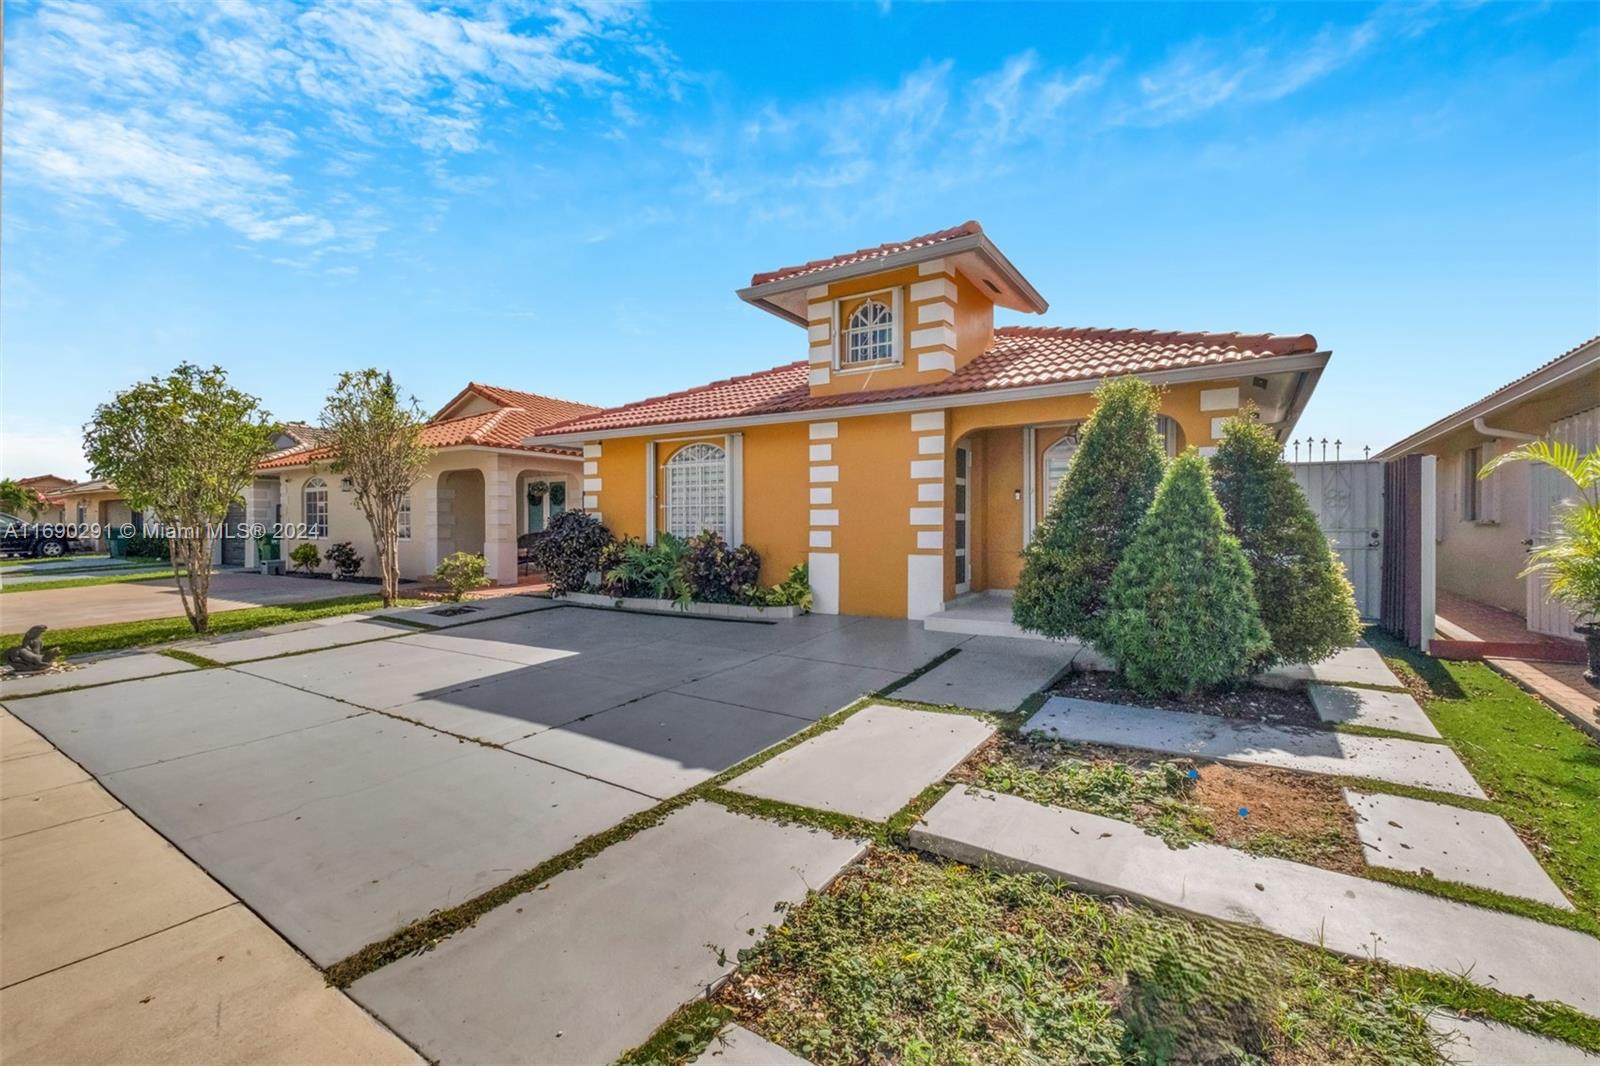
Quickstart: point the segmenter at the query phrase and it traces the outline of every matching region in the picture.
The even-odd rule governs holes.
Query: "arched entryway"
[[[482,472],[475,469],[448,471],[439,476],[437,483],[439,556],[443,558],[456,552],[483,554],[485,546],[485,480]]]

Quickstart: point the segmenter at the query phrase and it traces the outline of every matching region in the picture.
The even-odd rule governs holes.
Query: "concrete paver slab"
[[[9,838],[120,809],[121,805],[94,780],[83,780],[76,783],[0,800],[0,838]]]
[[[558,662],[551,669],[570,670],[619,682],[663,689],[676,687],[726,670],[753,662],[761,653],[728,648],[711,644],[686,644],[665,639],[616,650],[606,650],[603,644],[597,650]]]
[[[811,1066],[809,1061],[793,1054],[753,1032],[738,1025],[729,1025],[720,1032],[704,1052],[694,1060],[693,1066]]]
[[[1448,1041],[1442,1052],[1446,1060],[1459,1066],[1600,1066],[1600,1056],[1591,1055],[1573,1046],[1500,1024],[1458,1017],[1441,1010],[1429,1014],[1428,1023],[1437,1031],[1445,1035]]]
[[[386,709],[447,692],[473,682],[525,668],[514,663],[434,649],[398,644],[394,641],[381,641],[238,666],[235,670],[373,709]]]
[[[356,982],[350,992],[430,1058],[446,1063],[513,1062],[605,1062],[644,1040],[678,1006],[701,995],[736,968],[738,951],[752,944],[776,918],[774,904],[801,901],[808,888],[821,888],[863,851],[862,843],[739,815],[699,802],[553,879],[547,887],[494,910],[429,952],[395,962]]]
[[[1321,662],[1312,664],[1288,664],[1274,667],[1257,676],[1257,682],[1268,687],[1295,688],[1310,683],[1374,685],[1397,689],[1404,688],[1399,680],[1387,666],[1377,651],[1364,644],[1340,650]]]
[[[51,750],[50,744],[29,727],[0,707],[0,761],[44,753]]]
[[[1048,641],[1027,641],[995,636],[975,636],[961,644],[959,653],[894,693],[897,698],[935,704],[944,704],[1000,712],[1011,712],[1068,666],[1079,649]]]
[[[1309,773],[1355,776],[1481,798],[1485,795],[1455,753],[1445,744],[1250,723],[1193,713],[1108,704],[1072,698],[1053,697],[1023,726],[1025,732],[1040,732],[1069,741],[1115,745],[1246,764],[1263,765]]]
[[[11,710],[94,773],[103,776],[123,770],[329,722],[359,713],[361,709],[232,670],[209,670],[142,680],[119,687],[112,693],[97,689],[52,694],[16,702]]]
[[[1496,815],[1393,795],[1365,793],[1345,789],[1342,794],[1356,813],[1356,827],[1368,864],[1415,872],[1429,872],[1439,879],[1469,884],[1567,909],[1573,907],[1504,819]]]
[[[399,642],[405,645],[443,650],[461,654],[470,654],[514,663],[525,666],[537,666],[575,655],[574,651],[546,647],[536,644],[504,640],[488,639],[478,636],[476,628],[438,633],[419,633],[398,638]]]
[[[361,620],[339,620],[334,624],[326,625],[310,624],[293,629],[234,639],[189,642],[179,647],[217,662],[234,663],[400,636],[414,631],[398,624]]]
[[[390,712],[447,732],[502,744],[612,708],[649,694],[650,689],[569,671],[524,670],[460,688],[437,697],[401,705]]]
[[[671,692],[661,692],[508,745],[510,750],[662,799],[680,792],[807,727],[804,719],[700,699]]]
[[[0,800],[29,795],[89,780],[89,775],[80,767],[57,752],[47,750],[38,754],[7,761],[0,772]]]
[[[0,957],[0,986],[13,984],[230,904],[232,898],[166,842],[143,828],[133,814],[121,810],[0,841],[0,861],[5,871],[5,892],[0,897],[0,938],[6,946]]]
[[[777,654],[772,654],[678,686],[674,691],[707,699],[815,720],[841,709],[899,679],[902,675],[894,671],[827,663]]]
[[[928,631],[919,622],[895,619],[864,618],[786,648],[783,653],[794,657],[895,671],[902,675],[917,669],[944,652],[968,639],[966,635]]]
[[[1508,913],[1477,908],[1376,881],[1209,844],[1174,849],[1131,824],[1077,811],[1044,806],[1011,796],[958,787],[936,804],[910,835],[913,845],[951,859],[1003,869],[1038,871],[1097,892],[1128,895],[1168,909],[1261,928],[1315,946],[1358,957],[1377,956],[1397,964],[1458,975],[1508,994],[1560,1001],[1592,1015],[1600,1013],[1600,942],[1585,934]]]
[[[19,675],[0,677],[0,700],[92,685],[97,685],[193,670],[194,666],[168,656],[152,653],[136,653],[81,661],[82,665],[75,669],[30,676]]]
[[[461,604],[441,603],[409,608],[401,608],[374,614],[377,619],[398,617],[436,629],[448,629],[512,615],[555,609],[561,605],[546,599],[517,595],[465,601]],[[471,609],[459,614],[443,613],[459,606]]]
[[[1308,695],[1320,719],[1325,722],[1365,726],[1392,730],[1430,737],[1439,737],[1440,733],[1414,698],[1406,693],[1314,683],[1308,686]]]
[[[886,820],[959,763],[994,733],[994,727],[974,717],[874,704],[858,711],[837,728],[812,737],[727,783],[730,790],[805,807],[839,812],[877,821]]]
[[[652,804],[649,798],[565,771],[383,716],[366,715],[115,774],[106,783],[119,798],[177,844],[317,962],[325,966],[437,908],[458,904]]]
[[[4,990],[6,1009],[0,1017],[0,1050],[8,1064],[80,1062],[255,1063],[264,1062],[421,1063],[420,1057],[337,990],[327,986],[320,975],[244,907],[235,903],[113,951],[83,960]]]

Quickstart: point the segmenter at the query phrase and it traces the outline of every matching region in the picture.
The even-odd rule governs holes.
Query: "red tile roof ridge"
[[[484,395],[488,398],[509,407],[519,407],[527,410],[526,397],[540,402],[557,404],[574,408],[583,408],[590,412],[596,412],[603,409],[599,406],[542,394],[507,388],[470,380],[466,388]]]
[[[888,242],[878,245],[752,275],[750,286],[756,286],[820,271],[835,266],[879,258],[892,254],[983,232],[981,224],[975,220],[968,220],[960,225],[904,240]]]
[[[725,387],[765,378],[774,374],[807,366],[808,361],[803,359],[777,365],[763,370],[716,380],[696,386],[641,399],[613,407],[600,409],[599,413],[614,415],[649,405],[713,391]],[[562,427],[571,423],[584,421],[590,415],[585,415],[541,428],[539,435],[562,433]]]
[[[1171,345],[1208,345],[1233,347],[1245,350],[1257,350],[1280,354],[1316,350],[1317,342],[1312,334],[1278,335],[1270,333],[1244,334],[1239,332],[1219,333],[1203,331],[1166,331],[1130,328],[1070,327],[1039,325],[1009,325],[995,327],[995,336],[1049,336],[1074,339],[1134,340]]]

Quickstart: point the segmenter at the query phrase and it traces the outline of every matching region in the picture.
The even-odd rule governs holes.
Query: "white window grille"
[[[844,342],[841,361],[845,366],[894,361],[895,356],[894,335],[894,314],[888,302],[879,298],[869,298],[851,313],[843,335]]]
[[[1045,491],[1042,503],[1044,511],[1048,512],[1060,485],[1067,473],[1078,445],[1075,435],[1063,435],[1046,449],[1043,456],[1043,467]]]
[[[723,448],[707,443],[696,443],[680,448],[666,463],[665,531],[677,537],[689,537],[709,529],[726,537],[728,533],[728,470],[727,453]]]
[[[319,538],[328,536],[328,492],[326,482],[320,478],[314,478],[306,482],[303,490],[304,508],[304,520],[307,527],[307,537]]]
[[[1464,450],[1462,466],[1461,499],[1461,517],[1463,521],[1479,521],[1485,518],[1482,488],[1484,483],[1479,481],[1477,474],[1484,462],[1483,447],[1480,445]]]
[[[397,539],[403,541],[411,540],[412,505],[410,495],[406,494],[401,497],[398,507],[397,516]]]
[[[1168,458],[1176,457],[1178,451],[1179,437],[1179,428],[1175,420],[1168,416],[1158,415],[1156,421],[1157,430],[1163,440],[1163,448]]]

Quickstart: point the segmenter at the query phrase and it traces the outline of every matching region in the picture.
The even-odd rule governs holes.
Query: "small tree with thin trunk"
[[[1054,638],[1075,637],[1092,642],[1098,639],[1105,594],[1118,563],[1161,480],[1165,457],[1156,424],[1160,396],[1150,384],[1129,376],[1104,383],[1096,392],[1097,404],[1082,431],[1075,456],[1027,550],[1014,601],[1013,618],[1020,627]]]
[[[36,519],[45,508],[45,501],[37,492],[7,477],[0,481],[0,511],[14,515],[27,512],[31,519]]]
[[[370,369],[342,373],[321,414],[321,444],[333,450],[332,470],[350,480],[352,493],[367,519],[374,539],[385,607],[393,605],[399,592],[398,527],[401,501],[423,474],[430,455],[420,436],[427,419],[413,398],[402,400],[390,374]]]
[[[154,377],[118,394],[110,403],[100,405],[85,430],[85,449],[93,477],[113,482],[134,510],[153,514],[169,530],[168,549],[186,616],[197,634],[208,631],[208,596],[213,542],[230,506],[240,500],[258,462],[271,450],[276,427],[256,397],[231,387],[221,367],[205,369],[185,362],[165,377]]]

